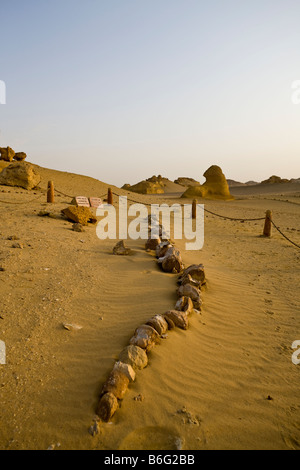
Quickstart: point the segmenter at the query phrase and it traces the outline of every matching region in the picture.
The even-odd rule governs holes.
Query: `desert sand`
[[[204,263],[207,278],[202,315],[192,315],[189,331],[174,330],[149,354],[149,366],[137,374],[136,382],[131,384],[120,409],[110,423],[101,425],[99,434],[93,437],[88,432],[93,420],[100,390],[121,350],[126,346],[135,329],[154,314],[164,312],[175,306],[176,275],[163,273],[157,266],[154,255],[145,251],[143,241],[126,241],[135,254],[128,257],[112,256],[115,240],[102,241],[97,238],[95,226],[86,227],[84,234],[73,232],[71,223],[60,218],[60,211],[70,204],[70,198],[58,193],[54,205],[46,204],[45,192],[38,189],[33,191],[0,186],[1,249],[0,257],[1,308],[0,313],[0,340],[6,342],[8,364],[0,366],[0,449],[146,449],[171,450],[180,447],[186,450],[215,449],[300,449],[300,400],[299,389],[300,367],[292,363],[292,342],[300,340],[299,251],[274,231],[271,239],[262,238],[263,222],[235,222],[207,215],[205,221],[205,246],[200,252],[184,251],[184,240],[176,242],[185,264]],[[275,223],[296,243],[300,244],[300,185],[294,184],[285,191],[283,186],[266,190],[259,186],[230,188],[236,199],[231,201],[204,201],[209,210],[232,217],[261,218],[267,209],[272,210]],[[53,180],[57,189],[68,195],[103,196],[109,185],[88,177],[38,168],[43,180],[39,186],[45,191],[48,180]],[[143,202],[181,202],[179,193],[151,196],[134,195],[134,199]],[[81,331],[66,331],[62,323],[81,325]],[[57,218],[39,217],[37,213],[48,208]],[[127,191],[111,187],[118,194],[128,195]],[[143,401],[135,400],[141,394]]]

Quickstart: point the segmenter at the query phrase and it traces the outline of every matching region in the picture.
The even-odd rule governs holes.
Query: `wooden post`
[[[266,216],[264,228],[263,235],[266,237],[271,237],[272,229],[272,222],[271,224],[272,218],[272,213],[269,209],[267,212],[266,210]]]
[[[193,200],[192,209],[192,219],[196,219],[197,215],[197,200],[195,199]]]
[[[47,203],[54,203],[54,185],[53,181],[49,181],[48,183],[47,198]]]
[[[113,195],[110,187],[108,190],[108,192],[107,203],[111,205],[113,205]]]

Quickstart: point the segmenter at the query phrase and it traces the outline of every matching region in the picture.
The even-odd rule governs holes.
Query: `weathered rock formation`
[[[76,224],[80,224],[84,226],[88,226],[88,223],[93,223],[93,224],[97,223],[97,219],[93,214],[90,209],[86,207],[81,207],[71,206],[61,211],[64,216],[69,220],[76,223]]]
[[[142,181],[132,186],[125,185],[127,186],[122,189],[126,189],[132,192],[134,192],[140,194],[163,194],[164,192],[164,186],[163,184],[159,182],[146,181]]]
[[[200,184],[199,182],[192,178],[186,177],[180,177],[173,182],[175,183],[184,186],[188,187],[191,186],[199,186]]]
[[[26,162],[15,162],[3,169],[3,170],[0,174],[0,184],[2,185],[15,186],[30,190],[38,186],[41,180],[41,176],[39,174],[32,165]]]
[[[5,147],[7,148],[0,148],[1,159],[0,157],[0,159],[5,161],[12,162],[15,155],[15,153],[13,149],[9,147]]]
[[[282,179],[281,177],[273,175],[268,179],[261,182],[262,186],[264,184],[270,184],[287,183],[291,181],[288,179]]]
[[[19,153],[15,153],[14,160],[19,161],[23,161],[27,158],[27,154],[24,152],[17,152]]]
[[[203,185],[195,186],[190,186],[187,190],[182,196],[184,198],[194,198],[227,199],[233,199],[230,193],[228,184],[226,179],[220,167],[214,165],[209,168],[204,174],[206,181]]]

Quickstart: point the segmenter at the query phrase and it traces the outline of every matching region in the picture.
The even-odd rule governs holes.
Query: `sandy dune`
[[[6,341],[8,365],[0,366],[0,449],[46,449],[52,445],[62,449],[174,449],[180,444],[185,449],[300,449],[300,410],[299,381],[300,367],[291,362],[293,341],[300,340],[299,251],[275,232],[270,240],[262,238],[263,222],[237,222],[206,216],[205,245],[201,252],[184,252],[184,241],[175,242],[181,250],[185,264],[200,263],[205,265],[208,282],[204,295],[204,308],[201,316],[193,315],[189,331],[174,331],[150,354],[150,366],[139,373],[112,422],[101,426],[101,433],[94,438],[87,432],[93,420],[98,394],[115,360],[138,326],[154,314],[166,311],[175,305],[176,276],[161,273],[152,254],[145,253],[143,241],[126,242],[136,253],[131,257],[116,257],[111,254],[115,241],[101,241],[96,237],[95,226],[87,227],[84,233],[73,233],[70,223],[63,220],[38,217],[38,212],[46,207],[44,193],[0,186],[1,243],[0,256],[1,309],[0,314],[0,340]],[[293,195],[257,194],[247,187],[241,198],[229,202],[207,201],[206,208],[232,217],[263,218],[266,208],[273,211],[274,220],[289,237],[300,244],[300,190],[293,185]],[[39,168],[44,190],[49,179],[54,180],[56,188],[68,195],[102,196],[109,186],[91,178]],[[71,199],[60,194],[51,210],[58,215]],[[135,194],[134,199],[143,202],[166,200],[168,196],[142,196]],[[72,333],[62,328],[63,322],[82,325],[82,330]],[[142,402],[133,399],[140,394],[145,398]],[[16,243],[23,244],[23,249],[11,247]],[[119,195],[128,193],[115,188]],[[14,235],[20,240],[7,240]]]

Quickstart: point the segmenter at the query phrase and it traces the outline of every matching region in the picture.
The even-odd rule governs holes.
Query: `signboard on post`
[[[102,199],[93,197],[89,199],[90,203],[90,206],[93,208],[103,207],[103,203]]]
[[[90,207],[90,204],[88,198],[83,196],[79,196],[75,197],[75,202],[78,207]]]

